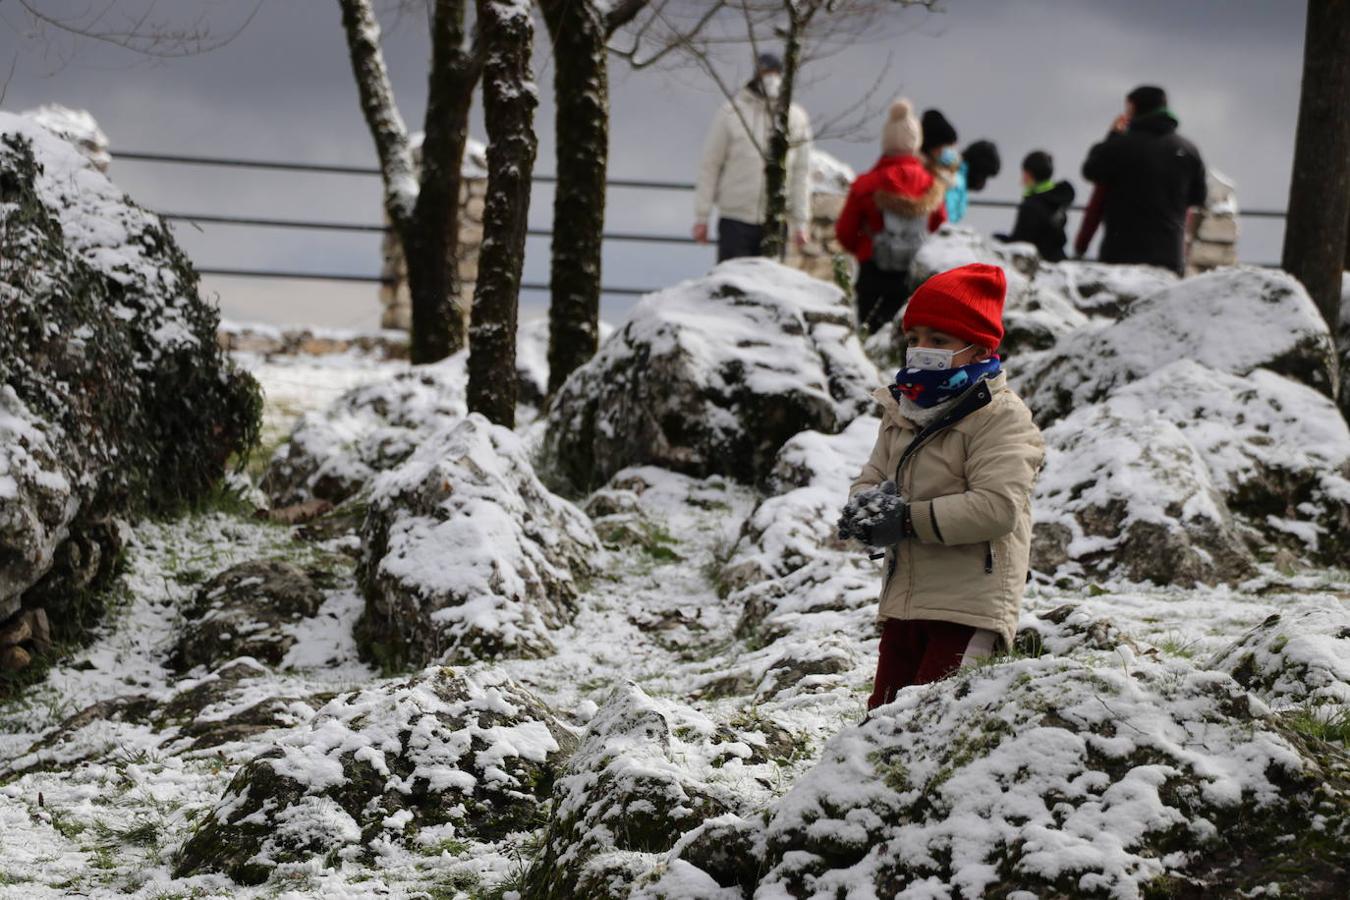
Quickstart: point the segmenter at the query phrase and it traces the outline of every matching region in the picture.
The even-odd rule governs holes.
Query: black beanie
[[[956,143],[958,139],[956,130],[940,111],[931,108],[923,113],[921,121],[923,134],[922,151],[926,152],[934,148]]]
[[[1166,107],[1168,103],[1166,92],[1160,87],[1145,85],[1136,88],[1128,94],[1126,99],[1133,103],[1135,115],[1140,116],[1155,112]]]
[[[1002,166],[996,145],[990,140],[979,140],[968,146],[963,153],[963,158],[967,165],[967,188],[978,192],[983,189],[988,179],[997,176]]]

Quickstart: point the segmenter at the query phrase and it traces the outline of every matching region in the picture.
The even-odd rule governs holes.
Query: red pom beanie
[[[1002,314],[1006,293],[1006,278],[1001,267],[983,264],[969,264],[932,276],[917,289],[909,301],[903,315],[902,326],[906,331],[916,326],[925,326],[991,350],[998,348],[1004,334]]]

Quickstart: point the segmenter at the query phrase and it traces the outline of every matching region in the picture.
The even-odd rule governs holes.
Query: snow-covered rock
[[[322,604],[324,597],[317,582],[326,580],[323,573],[309,573],[290,563],[278,560],[259,560],[236,565],[218,574],[203,586],[184,609],[185,627],[170,656],[170,666],[182,672],[199,665],[212,667],[241,656],[251,657],[272,665],[280,664],[296,640],[294,627],[298,620],[313,616]]]
[[[275,506],[285,506],[315,498],[339,503],[361,492],[377,474],[403,463],[425,439],[466,416],[466,350],[435,364],[417,367],[348,391],[321,412],[304,415],[285,443],[275,451],[261,485]]]
[[[542,408],[547,395],[550,369],[549,364],[549,319],[545,316],[521,321],[518,325],[516,348],[516,363],[518,386],[518,402]],[[614,331],[613,326],[601,320],[598,328],[599,340],[602,344]]]
[[[1341,602],[1334,605],[1301,608],[1272,615],[1210,661],[1208,667],[1230,673],[1239,683],[1272,706],[1281,707],[1302,703],[1350,707],[1350,612]]]
[[[1045,425],[1175,361],[1188,358],[1216,371],[1244,375],[1262,367],[1298,381],[1332,397],[1335,366],[1333,339],[1314,304],[1298,281],[1285,273],[1253,268],[1232,268],[1191,278],[1134,303],[1119,321],[1106,327],[1078,330],[1044,353],[1022,357],[1012,375],[1012,385],[1024,398],[1040,425]]]
[[[520,437],[474,413],[456,424],[428,437],[404,463],[380,475],[370,486],[368,514],[361,530],[363,556],[357,573],[368,603],[358,631],[368,651],[386,665],[424,664],[431,661],[462,662],[498,656],[538,656],[552,652],[551,632],[571,619],[576,609],[580,578],[588,574],[599,543],[585,514],[549,491],[537,479]]]
[[[859,727],[846,728],[825,747],[822,760],[765,812],[766,825],[725,823],[725,839],[752,859],[705,876],[715,886],[777,897],[864,896],[892,897],[1067,896],[1139,897],[1166,887],[1173,893],[1232,897],[1260,890],[1281,895],[1332,897],[1344,883],[1350,850],[1350,797],[1346,790],[1347,764],[1334,750],[1302,741],[1225,674],[1197,671],[1181,662],[1095,668],[1075,660],[1046,657],[964,670],[952,680],[906,690]],[[668,876],[695,885],[694,873],[671,863]]]
[[[1047,292],[1065,298],[1082,313],[1093,318],[1120,319],[1138,301],[1176,284],[1180,279],[1172,270],[1146,265],[1120,265],[1077,260],[1068,260],[1058,263],[1041,262],[1033,284]]]
[[[1050,574],[1065,568],[1099,578],[1117,573],[1134,580],[1187,585],[1235,580],[1253,572],[1253,562],[1224,499],[1216,488],[1204,460],[1178,427],[1155,413],[1118,408],[1112,401],[1086,406],[1044,431],[1047,458],[1033,497],[1032,568]]]
[[[32,119],[56,135],[70,142],[97,170],[106,174],[110,165],[109,140],[92,115],[87,110],[76,110],[57,104],[47,104],[22,114]]]
[[[851,329],[851,310],[836,287],[765,259],[741,259],[721,264],[704,278],[688,281],[644,298],[625,325],[603,345],[595,358],[572,374],[551,407],[543,452],[560,480],[580,489],[598,487],[625,466],[651,464],[698,476],[724,474],[749,483],[765,478],[778,450],[786,440],[806,428],[835,433],[873,405],[868,393],[881,381]]]
[[[969,227],[946,224],[926,241],[916,256],[909,273],[909,286],[912,291],[933,275],[968,264],[979,263],[998,266],[1004,270],[1008,286],[1008,302],[1015,302],[1029,287],[1043,264],[1034,246],[1026,243],[1007,244],[991,240],[983,234]]]
[[[32,771],[57,770],[70,771],[83,764],[100,765],[124,752],[132,744],[151,748],[160,755],[192,753],[229,745],[233,748],[270,731],[290,728],[310,721],[315,711],[333,697],[332,693],[281,695],[267,668],[253,658],[240,658],[200,677],[183,679],[166,692],[119,695],[98,701],[64,719],[37,741],[0,767],[0,778],[10,779]]]
[[[737,810],[737,800],[723,788],[709,783],[712,761],[717,758],[718,729],[710,719],[687,708],[649,696],[632,683],[617,687],[589,724],[589,730],[558,779],[543,848],[528,871],[524,898],[627,898],[631,886],[686,834],[709,819]],[[750,747],[735,741],[723,744],[722,757],[750,756]]]
[[[69,143],[30,118],[0,113],[0,261],[0,568],[0,622],[24,602],[47,609],[60,638],[70,638],[92,617],[73,612],[111,574],[119,543],[111,518],[150,509],[170,509],[203,496],[224,474],[228,457],[255,442],[261,401],[255,382],[226,359],[216,346],[217,311],[198,296],[196,273],[158,217],[136,206]]]
[[[238,771],[224,795],[182,847],[176,860],[179,875],[220,870],[240,884],[260,884],[279,865],[317,860],[370,859],[433,828],[443,837],[461,836],[486,841],[542,825],[543,806],[559,765],[576,742],[571,732],[538,699],[495,671],[461,671],[436,666],[407,681],[343,694],[321,708],[308,727],[294,730]]]
[[[1334,563],[1350,550],[1350,431],[1331,400],[1310,388],[1262,368],[1239,377],[1183,358],[1115,390],[1107,400],[1081,408],[1046,430],[1047,460],[1033,505],[1037,523],[1033,545],[1033,566],[1050,573],[1072,560],[1092,575],[1118,574],[1165,583],[1232,581],[1249,573],[1251,560],[1240,533],[1260,534],[1263,547],[1287,546],[1312,560]]]

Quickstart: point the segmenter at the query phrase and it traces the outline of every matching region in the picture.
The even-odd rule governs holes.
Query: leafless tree
[[[792,143],[787,126],[795,89],[801,84],[803,73],[816,63],[846,51],[864,40],[880,38],[897,30],[895,13],[909,6],[937,10],[939,0],[714,0],[692,6],[673,0],[657,0],[640,20],[616,40],[611,49],[638,69],[664,65],[693,66],[705,74],[727,100],[734,101],[740,85],[730,73],[743,69],[745,58],[770,49],[781,50],[784,68],[782,85],[774,105],[771,130],[766,140],[760,142],[733,101],[733,107],[759,148],[765,164],[766,201],[763,254],[780,258],[786,250],[786,159]],[[870,126],[878,108],[874,102],[886,80],[886,68],[856,101],[813,129],[816,138],[851,136]]]
[[[420,173],[415,170],[407,129],[398,110],[380,44],[380,29],[370,0],[338,0],[363,114],[375,142],[384,188],[384,208],[404,250],[411,301],[411,357],[414,363],[434,362],[465,346],[466,337],[463,317],[457,305],[459,276],[455,261],[458,236],[461,169],[473,91],[482,70],[482,52],[477,40],[466,31],[466,0],[433,0],[430,5],[431,56]]]
[[[533,25],[528,0],[476,0],[478,25],[484,53],[483,86],[485,121],[489,142],[487,152],[488,180],[484,214],[484,236],[479,259],[479,276],[475,285],[470,335],[468,407],[502,426],[514,427],[517,388],[515,354],[519,290],[527,226],[532,174],[537,146],[532,120],[538,101],[531,71]]]

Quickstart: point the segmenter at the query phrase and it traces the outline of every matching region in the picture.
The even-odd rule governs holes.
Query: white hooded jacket
[[[752,224],[762,224],[766,202],[764,183],[764,158],[760,150],[768,145],[772,111],[765,98],[747,87],[719,109],[706,140],[695,195],[695,220],[706,223],[715,205],[722,217]],[[792,228],[804,227],[809,219],[809,179],[812,136],[808,116],[801,107],[793,103],[789,110],[789,150],[787,162],[787,215]]]

